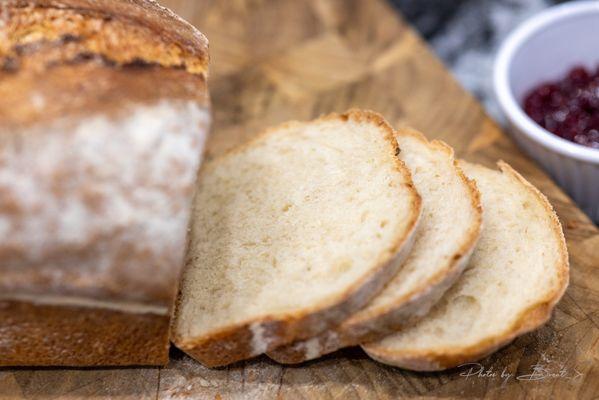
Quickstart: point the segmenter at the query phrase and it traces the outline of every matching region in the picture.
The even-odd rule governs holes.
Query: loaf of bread
[[[183,261],[192,192],[210,120],[206,85],[208,58],[207,40],[200,32],[152,0],[6,0],[0,4],[0,366],[31,365],[89,366],[100,365],[163,365],[168,358],[170,316]]]

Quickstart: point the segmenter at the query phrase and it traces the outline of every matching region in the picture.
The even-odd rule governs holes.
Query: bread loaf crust
[[[100,60],[90,60],[64,65],[57,65],[42,73],[32,73],[28,72],[0,75],[0,122],[0,142],[10,140],[10,136],[29,129],[53,123],[58,119],[72,126],[82,119],[95,114],[99,114],[115,119],[126,117],[129,112],[128,107],[144,104],[151,105],[162,99],[192,101],[204,108],[208,108],[209,102],[205,78],[200,75],[192,75],[181,69],[173,69],[156,66],[135,66],[116,68],[106,64]]]
[[[188,23],[169,10],[161,6],[155,0],[132,0],[128,1],[102,0],[6,0],[2,2],[2,13],[0,17],[3,21],[2,36],[4,40],[0,50],[3,56],[17,56],[23,46],[55,42],[74,42],[80,44],[80,53],[103,56],[120,65],[138,62],[157,64],[166,67],[176,67],[183,68],[192,73],[207,75],[208,57],[208,42],[205,36]],[[68,52],[68,47],[58,50]]]
[[[128,2],[109,0],[92,1],[80,0],[57,1],[47,0],[8,0],[0,3],[0,93],[0,118],[3,128],[13,131],[34,124],[45,123],[63,116],[87,116],[96,112],[113,114],[130,103],[153,103],[163,98],[193,99],[203,106],[208,104],[206,83],[209,58],[206,38],[191,26],[153,1],[139,0]]]
[[[31,301],[0,300],[0,319],[3,325],[1,350],[3,366],[66,366],[139,365],[166,364],[168,360],[168,332],[169,316],[164,314],[123,312],[112,309],[75,306],[66,307],[61,305],[41,304]]]
[[[207,40],[199,31],[153,1],[9,0],[1,3],[0,91],[7,94],[0,99],[0,219],[0,307],[2,335],[0,365],[160,365],[167,362],[169,322],[182,262],[193,187],[210,122],[209,105],[206,83],[208,59]]]

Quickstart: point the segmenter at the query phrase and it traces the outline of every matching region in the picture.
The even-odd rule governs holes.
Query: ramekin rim
[[[586,147],[561,138],[540,126],[527,115],[516,100],[510,88],[508,77],[509,67],[515,53],[527,40],[537,32],[555,21],[591,11],[599,13],[599,1],[576,1],[554,6],[526,20],[509,35],[501,46],[496,57],[493,77],[495,93],[498,103],[506,117],[526,136],[557,153],[586,162],[599,164],[599,150]]]

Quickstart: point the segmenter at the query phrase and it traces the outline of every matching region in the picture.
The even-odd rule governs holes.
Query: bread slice
[[[553,308],[567,288],[569,268],[566,245],[560,224],[550,204],[544,196],[506,163],[499,162],[500,172],[482,166],[465,163],[459,163],[469,177],[475,179],[482,195],[483,209],[483,231],[470,263],[463,275],[426,317],[415,325],[379,341],[362,346],[367,353],[377,361],[414,370],[442,370],[482,358],[520,335],[538,327],[549,319]]]
[[[299,338],[312,336],[338,323],[365,305],[397,271],[410,247],[421,210],[421,199],[415,189],[409,172],[397,157],[399,149],[391,128],[380,115],[365,111],[353,110],[341,115],[334,114],[306,123],[292,122],[270,130],[252,142],[208,164],[199,175],[186,268],[182,282],[174,326],[174,344],[206,366],[220,366],[257,355]]]
[[[404,265],[383,291],[363,309],[351,316],[337,327],[314,337],[283,346],[268,353],[269,357],[281,363],[297,363],[312,359],[340,348],[382,338],[418,317],[425,314],[461,274],[471,254],[480,233],[482,214],[479,194],[473,181],[467,179],[454,160],[453,150],[443,142],[435,141],[430,142],[419,132],[409,129],[402,129],[395,134],[401,150],[400,158],[411,171],[415,185],[423,200],[423,213],[413,248]]]

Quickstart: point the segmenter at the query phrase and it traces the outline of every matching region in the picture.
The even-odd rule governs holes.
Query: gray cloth
[[[503,122],[494,98],[492,84],[493,63],[496,52],[503,39],[526,18],[552,5],[564,1],[554,0],[391,0],[408,20],[429,42],[438,55],[450,68],[461,84],[482,102],[491,116]]]

